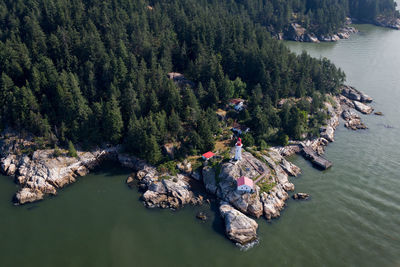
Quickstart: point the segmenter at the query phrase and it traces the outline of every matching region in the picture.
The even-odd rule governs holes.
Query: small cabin
[[[240,111],[244,109],[245,108],[244,104],[244,100],[239,98],[235,98],[237,99],[232,99],[229,101],[229,105],[235,109],[236,111]]]
[[[248,133],[250,130],[251,129],[243,125],[241,125],[235,122],[233,125],[233,128],[232,126],[231,131],[238,135],[240,135]]]
[[[212,152],[211,151],[204,153],[202,156],[203,160],[207,160],[206,161],[214,157],[216,155]]]
[[[253,180],[248,178],[248,177],[243,176],[237,179],[237,191],[244,193],[250,193],[254,192],[254,184]]]

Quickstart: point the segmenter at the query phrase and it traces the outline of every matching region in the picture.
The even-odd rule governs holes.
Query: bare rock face
[[[323,127],[320,128],[320,133],[321,137],[322,137],[329,141],[330,142],[334,142],[334,135],[335,131],[334,128],[328,125],[329,126]]]
[[[327,125],[320,128],[320,134],[322,138],[324,138],[330,142],[334,142],[334,134],[335,130],[339,124],[339,117],[342,110],[341,107],[339,99],[335,97],[333,97],[333,101],[335,101],[334,107],[331,103],[327,102],[324,103],[325,107],[327,108],[329,117],[330,117],[327,121]]]
[[[225,221],[225,226],[226,234],[229,239],[242,245],[244,245],[256,240],[257,238],[257,231],[258,225],[253,219],[249,218],[239,211],[235,209],[230,205],[223,201],[219,209],[221,214]]]
[[[263,192],[261,195],[261,200],[263,204],[264,216],[268,220],[279,217],[280,216],[280,212],[285,206],[285,201],[290,197],[284,189],[282,185],[277,185],[271,190],[267,193],[268,192]]]
[[[276,176],[275,179],[277,185],[281,185],[284,189],[288,191],[292,191],[294,190],[294,186],[293,184],[289,182],[288,175],[284,169],[279,165],[282,160],[276,152],[269,152],[269,157],[267,156],[263,156],[263,158],[267,161],[269,165],[274,171]]]
[[[364,114],[368,114],[372,113],[374,109],[371,107],[362,103],[357,101],[353,101],[354,103],[355,109],[359,111]]]
[[[301,175],[301,169],[292,163],[288,161],[284,158],[282,156],[282,159],[280,163],[281,168],[287,173],[291,176],[297,177],[300,173]]]

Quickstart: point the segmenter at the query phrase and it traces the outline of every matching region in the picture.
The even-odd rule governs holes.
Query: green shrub
[[[54,148],[53,156],[55,157],[59,157],[61,155],[61,151],[57,145],[55,143]]]
[[[177,162],[175,161],[168,161],[164,163],[159,165],[157,168],[158,172],[163,173],[168,173],[172,175],[172,176],[176,176],[178,172],[177,167],[176,169]]]
[[[260,189],[260,193],[264,192],[268,193],[276,184],[275,182],[270,182],[264,181],[263,183],[259,184]]]
[[[78,157],[77,152],[72,142],[70,140],[68,143],[68,155],[71,157]]]

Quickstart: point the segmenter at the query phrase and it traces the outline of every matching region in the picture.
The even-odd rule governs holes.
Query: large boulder
[[[330,142],[334,142],[334,137],[335,129],[331,126],[327,125],[329,126],[321,127],[320,130],[320,136],[324,138]]]
[[[354,103],[354,105],[356,109],[357,110],[364,114],[368,114],[372,113],[374,109],[371,107],[358,101],[353,101]]]
[[[253,219],[249,218],[239,211],[233,208],[232,206],[225,202],[222,202],[220,208],[219,208],[221,215],[224,219],[225,223],[225,228],[226,234],[230,240],[231,240],[242,245],[244,245],[256,240],[257,238],[257,231],[258,225]]]
[[[373,101],[373,100],[371,97],[360,91],[355,89],[354,87],[348,86],[343,86],[341,93],[342,95],[351,100],[356,101],[367,103],[369,103]]]

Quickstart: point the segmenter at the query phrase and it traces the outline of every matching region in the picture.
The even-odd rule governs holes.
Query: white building
[[[244,176],[243,176],[238,179],[237,180],[237,189],[239,192],[246,193],[250,193],[254,192],[254,184],[253,180],[250,179]]]

